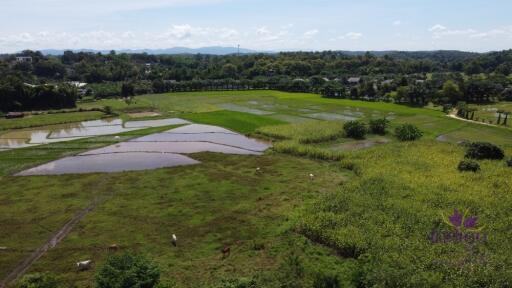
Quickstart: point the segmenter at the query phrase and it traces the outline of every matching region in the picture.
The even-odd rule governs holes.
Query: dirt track
[[[74,226],[82,220],[86,215],[92,211],[99,205],[108,199],[111,198],[112,194],[108,195],[108,196],[100,198],[96,198],[89,206],[75,214],[74,217],[67,222],[43,245],[29,255],[19,263],[15,267],[0,283],[0,288],[6,288],[8,284],[20,278],[30,267],[34,263],[45,254],[48,250],[53,248],[57,246],[59,242],[63,240],[70,232]]]

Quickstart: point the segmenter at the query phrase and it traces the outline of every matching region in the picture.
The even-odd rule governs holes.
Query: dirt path
[[[454,110],[448,114],[447,117],[448,117],[462,121],[472,123],[488,126],[495,127],[500,127],[500,126],[483,122],[481,122],[473,120],[466,119],[461,117],[457,116],[457,110]]]
[[[89,206],[75,214],[73,218],[63,225],[44,245],[40,247],[20,262],[16,266],[0,283],[0,288],[6,288],[8,284],[20,278],[31,266],[34,263],[44,255],[48,250],[53,248],[67,236],[76,224],[78,224],[86,215],[92,211],[99,205],[107,200],[113,196],[113,194],[109,194],[109,195],[99,198],[94,199],[92,203]]]

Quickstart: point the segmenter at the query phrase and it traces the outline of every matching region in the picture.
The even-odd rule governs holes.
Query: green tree
[[[121,255],[114,255],[109,257],[106,262],[101,268],[96,275],[96,284],[98,288],[149,288],[156,287],[159,282],[160,274],[159,268],[149,260],[141,255],[126,253]]]
[[[124,97],[134,96],[135,94],[135,86],[131,83],[123,83],[121,89],[121,96]]]
[[[443,85],[441,94],[442,96],[442,102],[445,103],[452,103],[454,104],[461,100],[462,96],[462,94],[459,87],[454,81],[450,80],[447,80]]]

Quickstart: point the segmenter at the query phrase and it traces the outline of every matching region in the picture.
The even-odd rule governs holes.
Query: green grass
[[[471,108],[476,108],[474,120],[483,121],[486,123],[492,122],[492,124],[497,124],[498,117],[496,114],[497,110],[502,110],[507,111],[512,113],[512,102],[500,102],[496,103],[487,105],[470,105]],[[510,114],[507,123],[506,127],[512,127],[512,114]],[[502,124],[505,117],[502,113],[501,122]]]
[[[163,127],[151,128],[132,131],[117,134],[121,138],[115,139],[113,135],[82,139],[67,142],[63,142],[24,148],[8,150],[0,152],[0,177],[9,175],[31,167],[63,157],[80,153],[89,150],[113,144],[133,138],[146,135],[165,131],[178,126],[167,126]]]
[[[208,112],[204,113],[189,113],[180,115],[181,118],[189,120],[196,123],[221,126],[236,131],[246,134],[252,133],[257,129],[264,126],[277,125],[285,123],[282,121],[263,116],[254,115],[242,112],[228,111],[221,110],[221,111]]]
[[[11,173],[64,156],[126,140],[136,136],[167,130],[163,127],[125,133],[120,139],[108,136],[0,152],[0,232],[0,245],[13,248],[0,253],[0,275],[4,275],[21,259],[47,240],[50,234],[96,197],[113,196],[82,220],[65,240],[35,263],[29,272],[51,272],[67,287],[94,287],[94,273],[108,256],[107,247],[115,243],[124,251],[139,251],[154,259],[161,269],[163,281],[177,287],[216,287],[222,280],[245,277],[256,281],[262,287],[281,287],[285,281],[292,287],[312,287],[312,282],[319,273],[337,274],[343,287],[505,287],[512,281],[510,270],[512,255],[509,209],[512,203],[510,169],[502,162],[480,161],[482,171],[475,174],[457,172],[457,165],[464,155],[463,146],[433,140],[443,134],[451,143],[466,139],[495,142],[505,149],[509,158],[512,153],[512,134],[509,129],[488,127],[450,119],[438,111],[383,103],[328,99],[312,94],[300,94],[271,91],[231,91],[226,92],[182,93],[140,96],[130,107],[117,99],[80,104],[91,108],[108,104],[121,114],[138,109],[155,109],[167,117],[178,116],[199,123],[217,125],[248,134],[260,132],[275,140],[291,139],[274,143],[274,149],[262,156],[240,156],[205,153],[190,155],[203,163],[192,166],[122,173],[50,176],[12,177]],[[392,115],[390,131],[400,123],[413,123],[426,133],[422,140],[410,143],[392,142],[357,151],[339,151],[338,146],[352,141],[339,136],[336,122],[299,123],[311,113],[335,113],[346,110],[361,113],[365,122],[372,117]],[[441,223],[441,213],[451,213],[454,208],[470,209],[489,235],[489,242],[472,250],[462,245],[431,245],[427,240],[430,230]],[[226,103],[273,112],[265,116],[224,110],[219,106]],[[95,267],[90,271],[76,273],[74,262],[93,258]],[[220,249],[225,245],[231,246],[231,256],[222,260]],[[178,235],[178,247],[173,247],[170,242],[171,234]],[[293,274],[295,266],[303,267],[304,274]]]
[[[509,210],[512,203],[510,168],[506,167],[503,161],[481,161],[482,171],[477,174],[457,172],[457,166],[464,154],[463,147],[427,140],[411,143],[394,143],[348,154],[346,160],[359,167],[360,175],[347,182],[343,186],[328,193],[305,213],[298,217],[298,230],[310,239],[331,248],[344,258],[356,258],[363,286],[411,287],[473,287],[477,286],[494,287],[505,287],[512,279],[508,269],[512,263],[510,253],[512,245],[508,240],[512,235],[508,226]],[[442,225],[441,214],[450,215],[454,209],[469,209],[470,213],[477,216],[479,224],[489,236],[489,242],[485,244],[476,244],[474,249],[463,244],[431,244],[427,236],[436,225]]]
[[[51,114],[33,115],[22,118],[10,119],[0,119],[0,130],[15,129],[22,128],[26,128],[49,125],[76,122],[99,119],[105,116],[105,114],[101,112],[95,111],[89,111],[85,112],[57,113]]]
[[[293,139],[303,144],[323,142],[330,141],[343,136],[343,122],[327,121],[308,121],[308,122],[289,124],[263,127],[258,129],[256,132],[268,137],[280,139]]]
[[[300,236],[289,232],[290,226],[288,218],[301,203],[310,201],[325,189],[334,189],[346,177],[331,165],[288,156],[277,155],[257,157],[203,154],[193,156],[204,163],[195,166],[126,173],[98,174],[22,178],[6,177],[0,180],[4,192],[0,196],[0,202],[9,205],[0,216],[2,245],[13,248],[0,258],[0,272],[4,275],[17,261],[49,237],[49,232],[56,229],[77,210],[96,197],[112,193],[113,197],[84,219],[58,247],[51,250],[32,267],[29,272],[48,271],[56,275],[63,284],[84,287],[92,287],[93,275],[95,269],[109,256],[105,248],[114,243],[118,244],[122,251],[137,251],[147,254],[157,262],[162,271],[162,280],[176,283],[178,287],[201,287],[218,283],[223,279],[274,271],[285,256],[297,246],[310,246],[306,251],[316,251],[311,258],[329,254],[325,249],[304,243]],[[80,259],[94,259],[96,268],[88,272],[76,273],[74,263]],[[232,250],[230,258],[222,260],[220,250],[224,245],[230,245]],[[176,249],[169,243],[172,233],[178,235],[179,243]],[[310,172],[318,173],[319,186],[308,178]],[[255,173],[255,167],[261,167],[261,173]],[[254,249],[256,242],[264,247]],[[323,261],[336,263],[335,259]],[[27,237],[30,241],[20,241]]]

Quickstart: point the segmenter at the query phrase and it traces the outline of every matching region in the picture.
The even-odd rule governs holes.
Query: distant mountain
[[[126,49],[116,50],[116,53],[126,53],[130,54],[145,53],[153,55],[162,55],[166,54],[170,55],[185,54],[197,54],[220,55],[225,55],[234,54],[238,53],[238,48],[232,47],[211,46],[211,47],[194,48],[180,47],[176,47],[164,49]],[[54,55],[56,56],[61,55],[67,50],[49,49],[39,50],[45,55]],[[77,49],[68,49],[77,52],[87,52],[107,54],[112,50]],[[239,52],[242,54],[247,54],[260,53],[257,51],[248,49],[240,48]]]

